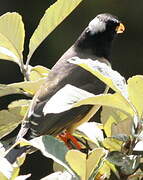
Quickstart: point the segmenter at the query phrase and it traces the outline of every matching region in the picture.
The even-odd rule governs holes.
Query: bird
[[[42,135],[49,135],[56,136],[62,132],[63,130],[72,128],[76,123],[81,121],[84,116],[90,111],[93,106],[91,105],[85,105],[68,110],[64,112],[53,114],[55,113],[51,113],[44,115],[43,110],[46,104],[50,99],[56,93],[66,85],[69,84],[81,89],[89,92],[96,95],[103,93],[105,91],[106,85],[93,75],[89,72],[75,64],[70,63],[68,60],[73,57],[78,57],[78,58],[86,60],[86,59],[97,60],[111,66],[111,52],[113,39],[120,33],[123,33],[125,29],[124,25],[121,22],[117,17],[111,14],[107,13],[101,13],[96,16],[93,20],[91,20],[85,29],[74,43],[61,57],[52,68],[44,84],[40,88],[37,92],[34,97],[25,121],[23,121],[19,134],[19,136],[29,140]],[[5,156],[7,160],[11,163],[15,162],[17,157],[27,150],[25,147],[18,147],[13,149]]]

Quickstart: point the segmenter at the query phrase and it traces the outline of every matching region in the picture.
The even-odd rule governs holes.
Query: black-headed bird
[[[124,27],[122,23],[114,15],[104,13],[96,16],[88,25],[79,37],[75,42],[63,55],[57,62],[53,67],[49,73],[45,83],[43,84],[35,95],[33,99],[32,104],[26,119],[23,123],[19,135],[23,137],[28,140],[42,135],[51,135],[55,136],[62,132],[63,130],[72,128],[76,122],[80,122],[85,115],[89,112],[92,107],[91,105],[86,105],[78,107],[68,110],[64,112],[53,114],[55,113],[49,113],[45,115],[43,112],[45,105],[54,94],[56,93],[67,84],[69,84],[79,88],[87,91],[96,95],[104,92],[106,85],[93,75],[89,72],[85,70],[77,65],[68,62],[69,58],[76,57],[87,60],[85,59],[97,60],[102,62],[108,65],[111,63],[110,58],[111,48],[112,42],[114,38],[118,33],[122,33],[124,31]],[[12,163],[16,160],[16,157],[20,156],[27,149],[18,147],[10,151],[5,157]]]

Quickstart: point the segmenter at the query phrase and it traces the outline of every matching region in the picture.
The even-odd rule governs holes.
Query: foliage
[[[113,94],[109,93],[105,94],[95,95],[68,84],[55,94],[46,104],[43,111],[45,113],[59,113],[79,106],[89,104],[94,106],[84,118],[89,119],[94,115],[101,105],[102,107],[100,123],[92,122],[85,123],[79,126],[74,132],[74,136],[79,139],[82,146],[86,153],[73,149],[69,150],[63,142],[52,136],[42,136],[29,141],[23,139],[15,144],[12,148],[18,144],[22,146],[30,145],[40,150],[44,156],[54,160],[55,172],[42,180],[50,179],[55,180],[76,180],[80,179],[84,180],[103,179],[110,179],[113,174],[119,179],[125,177],[132,180],[141,179],[143,175],[141,166],[143,158],[142,159],[143,141],[142,137],[143,95],[143,75],[137,75],[130,78],[126,81],[119,73],[103,63],[87,59],[86,60],[75,57],[67,61],[73,63],[85,69],[97,77],[111,88],[114,92]],[[23,57],[24,35],[25,37],[24,27],[21,16],[17,13],[7,13],[0,17],[0,59],[9,60],[18,64],[24,77],[25,81],[6,85],[0,83],[0,97],[15,94],[23,94],[28,97],[32,98],[41,85],[45,80],[50,70],[45,67],[39,66],[32,67],[29,63],[33,53],[40,44],[64,19],[82,0],[72,0],[69,5],[66,0],[58,0],[54,5],[47,9],[37,28],[30,39],[28,59],[24,65]],[[0,138],[4,137],[19,125],[27,112],[31,100],[22,99],[24,100],[15,101],[8,105],[8,108],[0,111]],[[19,175],[20,166],[25,162],[26,153],[19,157],[15,163],[11,164],[3,157],[6,152],[1,144],[0,155],[0,180],[22,180],[27,179],[31,175]],[[59,100],[62,96],[62,101]],[[6,142],[0,142],[5,144]]]

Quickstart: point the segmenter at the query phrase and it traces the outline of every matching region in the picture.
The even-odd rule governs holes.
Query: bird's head
[[[110,14],[104,13],[105,14],[100,14],[95,17],[92,21],[90,21],[87,27],[83,32],[76,42],[77,47],[81,48],[84,51],[90,51],[97,56],[102,57],[109,58],[110,54],[111,45],[112,41],[117,34],[122,33],[123,33],[125,29],[124,25],[120,22],[118,18]]]
[[[125,29],[124,25],[120,22],[118,18],[110,14],[104,13],[105,14],[100,14],[98,15],[91,21],[90,22],[87,29],[88,29],[88,31],[91,35],[95,35],[101,33],[105,33],[114,34],[112,35],[116,34],[123,33]]]

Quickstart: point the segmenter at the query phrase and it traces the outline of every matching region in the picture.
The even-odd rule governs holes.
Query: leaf
[[[25,175],[18,176],[13,180],[24,180],[28,179],[31,175],[32,174],[29,174]]]
[[[45,82],[45,78],[42,78],[36,81],[26,81],[17,83],[9,84],[8,87],[17,88],[18,88],[26,92],[25,95],[27,93],[33,96],[39,89],[41,85]]]
[[[69,84],[67,84],[61,89],[53,96],[50,99],[45,105],[43,109],[44,116],[45,115],[49,113],[58,113],[63,112],[72,108],[75,103],[83,99],[94,96],[95,95],[88,92],[78,88]]]
[[[101,62],[97,60],[86,59],[82,59],[77,57],[74,57],[70,59],[69,58],[68,62],[79,65],[80,66],[91,73],[97,77],[111,88],[116,92],[120,93],[127,101],[128,95],[127,87],[126,83],[125,78],[118,73],[118,72],[113,70],[109,64],[108,65],[104,62]]]
[[[8,160],[0,156],[0,179],[3,180],[9,180],[11,177],[13,171],[13,167],[12,166],[8,161]]]
[[[86,154],[83,153],[79,151],[75,150],[71,150],[69,151],[68,151],[66,155],[66,159],[72,169],[79,175],[82,180],[85,180],[86,176]]]
[[[114,138],[108,137],[109,138],[105,138],[102,142],[103,146],[110,151],[121,151],[121,146],[123,142],[118,140]]]
[[[133,116],[133,110],[128,102],[124,100],[124,99],[121,95],[117,93],[113,94],[109,94],[109,93],[107,94],[96,95],[93,97],[85,98],[82,100],[74,104],[73,107],[75,107],[88,104],[93,105],[99,105],[106,106],[110,107],[115,108],[128,114],[131,116]]]
[[[99,170],[99,175],[102,176],[107,177],[109,180],[111,173],[111,171],[114,172],[114,173],[117,177],[117,179],[121,179],[120,178],[119,174],[116,168],[115,169],[115,165],[106,160],[105,160],[103,164]]]
[[[29,141],[30,144],[35,147],[41,151],[43,155],[54,160],[54,161],[58,163],[67,169],[74,177],[76,176],[70,168],[67,163],[65,159],[65,156],[68,151],[68,149],[64,144],[64,143],[55,138],[51,136],[46,135],[48,136],[43,136],[36,138],[32,139],[34,140]]]
[[[120,152],[114,151],[115,152],[110,152],[107,157],[108,160],[114,164],[118,166],[121,166],[121,172],[126,175],[131,175],[129,174],[135,173],[133,172],[137,169],[138,165],[139,167],[140,159],[142,157],[134,155],[130,155],[128,156]]]
[[[45,115],[49,113],[58,113],[63,112],[72,108],[77,107],[83,105],[100,105],[99,108],[101,105],[113,107],[121,110],[124,111],[129,114],[133,115],[133,111],[129,103],[126,101],[124,99],[120,94],[107,94],[95,95],[86,91],[76,87],[69,84],[67,84],[61,89],[53,96],[51,98],[45,105],[43,109],[43,111]]]
[[[46,11],[39,24],[37,28],[33,34],[30,40],[29,49],[28,59],[29,61],[31,57],[36,49],[49,34],[65,19],[78,5],[82,0],[70,0],[70,4],[68,0],[59,0],[56,2],[51,6]]]
[[[50,70],[43,66],[37,65],[38,66],[31,67],[30,72],[30,73],[29,77],[30,81],[35,81],[48,76],[48,74],[50,71]]]
[[[15,87],[11,87],[8,85],[0,84],[0,97],[12,94],[23,94],[23,91],[20,89]]]
[[[0,53],[4,54],[5,55],[10,57],[11,58],[6,57],[6,58],[0,56],[0,58],[8,59],[13,61],[19,64],[23,63],[22,62],[23,57],[22,54],[23,50],[25,33],[24,28],[24,24],[23,24],[21,16],[17,13],[15,12],[11,13],[9,12],[1,16],[0,17]],[[10,54],[11,52],[11,56]]]
[[[98,123],[92,122],[86,122],[82,124],[83,125],[78,126],[76,130],[79,130],[77,131],[81,132],[86,135],[89,139],[91,141],[97,144],[98,144],[98,141],[103,141],[104,137],[103,135],[103,131],[98,127]]]
[[[20,101],[15,102],[16,103],[18,104],[14,106],[16,107],[13,106],[14,102],[10,105],[8,106],[8,110],[1,110],[0,113],[0,138],[4,137],[5,136],[15,129],[21,122],[24,116],[27,111],[28,106],[29,104],[29,100],[25,100],[25,104],[22,105],[23,100],[18,100]]]
[[[82,180],[84,180],[89,179],[92,174],[96,168],[100,168],[98,167],[100,160],[101,162],[101,157],[102,159],[104,155],[105,157],[105,150],[102,148],[97,148],[90,152],[88,156],[85,154],[81,152],[76,150],[72,150],[68,151],[66,155],[66,159],[69,164],[74,171],[79,175]]]
[[[140,119],[143,114],[143,100],[142,102],[143,96],[143,76],[139,75],[135,76],[132,76],[134,77],[128,79],[128,87],[129,97],[132,103],[137,110],[139,117],[140,117]]]
[[[103,127],[105,132],[107,136],[108,137],[115,136],[119,134],[131,135],[132,133],[133,120],[131,116],[129,116],[126,114],[122,112],[117,109],[112,108],[108,107],[104,107],[102,108],[101,117],[101,122],[103,123]]]
[[[46,177],[45,177],[40,180],[77,180],[77,178],[71,177],[73,176],[66,171],[62,172],[64,173],[60,172],[56,172],[51,174]]]
[[[122,166],[124,162],[123,159],[124,159],[126,155],[122,153],[117,151],[113,151],[113,152],[108,153],[107,160],[112,163],[118,166]]]

